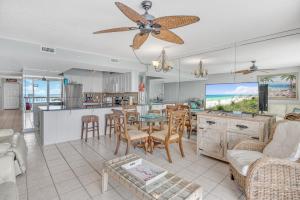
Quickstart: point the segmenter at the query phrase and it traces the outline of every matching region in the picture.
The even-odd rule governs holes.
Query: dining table
[[[151,134],[154,131],[159,131],[164,129],[164,125],[168,120],[166,116],[158,114],[152,113],[147,113],[149,114],[142,115],[138,118],[138,122],[141,130],[146,130],[150,136]],[[143,129],[143,125],[146,124],[147,126],[147,128],[145,129]],[[157,128],[156,124],[160,124],[159,125]]]
[[[137,120],[139,127],[140,130],[145,131],[149,134],[149,144],[153,144],[153,141],[151,141],[151,134],[155,131],[160,131],[164,130],[164,124],[168,122],[168,118],[166,116],[154,113],[147,113],[149,114],[140,115]],[[150,149],[147,150],[150,152],[154,151],[153,150],[153,146],[155,145],[149,145]],[[143,127],[146,123],[146,127],[145,128]],[[158,126],[156,125],[159,124]]]

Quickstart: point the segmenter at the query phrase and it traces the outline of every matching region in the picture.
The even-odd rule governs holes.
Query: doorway
[[[3,92],[4,96],[3,103],[3,108],[6,110],[15,109],[15,110],[19,109],[20,105],[20,87],[19,83],[16,82],[16,83],[5,82],[3,86]]]
[[[23,78],[23,110],[24,116],[23,127],[24,131],[30,131],[34,130],[39,127],[39,113],[38,111],[40,106],[62,105],[63,93],[63,80],[59,79],[45,79]]]

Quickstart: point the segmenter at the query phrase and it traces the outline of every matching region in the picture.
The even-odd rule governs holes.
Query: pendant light
[[[167,59],[167,55],[166,54],[165,49],[163,49],[160,55],[157,60],[153,61],[152,60],[152,64],[156,72],[161,72],[159,71],[167,72],[171,70],[172,69],[174,68],[170,65],[170,64]]]
[[[202,80],[206,80],[208,75],[208,70],[206,69],[204,69],[202,60],[200,60],[199,65],[197,69],[195,69],[193,75],[194,73],[195,78],[200,78]]]

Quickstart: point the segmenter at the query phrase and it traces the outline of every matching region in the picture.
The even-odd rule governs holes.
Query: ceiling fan
[[[173,43],[179,44],[183,44],[184,42],[180,37],[168,29],[172,29],[188,25],[199,21],[201,19],[196,16],[167,16],[156,18],[148,13],[148,11],[152,6],[152,2],[148,0],[143,0],[141,5],[145,11],[145,13],[141,15],[134,10],[124,4],[119,2],[115,2],[115,4],[121,11],[124,15],[137,24],[137,27],[125,27],[113,28],[94,32],[94,34],[106,33],[127,31],[138,30],[140,32],[136,34],[133,40],[133,44],[130,46],[134,49],[140,48],[147,39],[151,33],[152,37]]]
[[[255,72],[260,71],[260,72],[269,73],[268,71],[273,69],[262,69],[264,70],[258,69],[258,68],[255,63],[257,62],[254,60],[252,62],[251,60],[252,66],[249,67],[251,68],[244,70],[235,71],[232,73],[241,73],[245,75],[248,74]]]

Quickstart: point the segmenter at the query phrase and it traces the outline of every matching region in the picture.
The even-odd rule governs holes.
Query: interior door
[[[20,87],[18,83],[4,83],[4,109],[19,109],[20,95]]]

